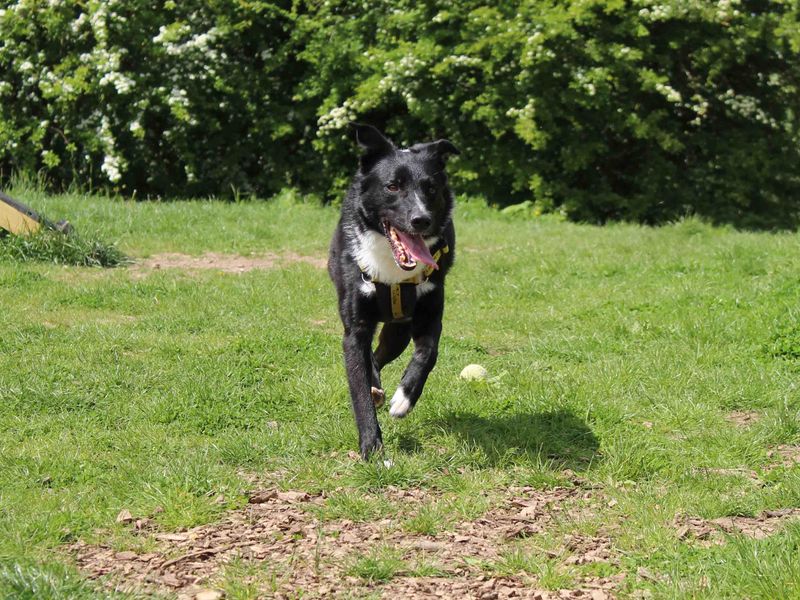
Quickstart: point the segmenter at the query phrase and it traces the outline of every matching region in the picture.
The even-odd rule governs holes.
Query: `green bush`
[[[112,186],[126,194],[194,196],[254,193],[270,194],[291,183],[299,164],[291,159],[313,108],[296,111],[291,95],[301,73],[289,38],[294,16],[268,2],[149,2],[141,0],[52,0],[48,1],[18,0],[0,11],[0,78],[4,82],[0,91],[0,143],[4,172],[46,169],[49,181]]]
[[[383,127],[399,144],[446,135],[463,151],[450,165],[457,190],[482,195],[500,206],[532,201],[536,212],[558,210],[578,220],[632,219],[655,224],[694,212],[716,221],[756,227],[795,227],[800,216],[800,9],[796,0],[630,0],[553,2],[533,0],[487,4],[466,0],[356,2],[345,0],[279,2],[243,1],[185,2],[18,0],[0,10],[0,163],[3,171],[44,169],[52,182],[113,186],[125,194],[181,196],[251,194],[268,195],[288,185],[337,197],[354,169],[354,149],[345,125],[357,119]]]

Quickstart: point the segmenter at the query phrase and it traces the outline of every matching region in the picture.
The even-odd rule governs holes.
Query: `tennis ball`
[[[460,372],[460,378],[469,381],[483,381],[487,379],[488,375],[488,371],[482,365],[476,364],[469,364]]]

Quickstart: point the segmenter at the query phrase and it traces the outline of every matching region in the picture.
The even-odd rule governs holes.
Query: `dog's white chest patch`
[[[357,233],[355,237],[355,245],[353,253],[354,258],[361,269],[373,280],[389,284],[402,282],[421,273],[424,269],[425,265],[419,262],[413,270],[405,271],[396,264],[389,242],[384,235],[374,231],[369,231],[362,233]],[[429,247],[437,242],[438,238],[434,237],[425,240]]]

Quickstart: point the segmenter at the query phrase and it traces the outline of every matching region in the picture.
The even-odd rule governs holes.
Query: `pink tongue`
[[[398,237],[409,253],[415,259],[438,270],[438,266],[431,254],[421,235],[412,235],[396,230]]]

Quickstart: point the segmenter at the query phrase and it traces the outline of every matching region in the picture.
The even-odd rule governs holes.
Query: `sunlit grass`
[[[797,341],[800,299],[800,238],[793,234],[740,233],[691,220],[656,229],[624,224],[603,228],[497,214],[479,201],[460,201],[456,213],[458,240],[456,265],[449,279],[440,360],[415,411],[401,422],[379,413],[386,449],[382,458],[366,464],[349,456],[358,447],[341,354],[341,334],[333,289],[324,270],[303,262],[239,274],[163,269],[90,269],[47,260],[21,261],[0,251],[0,556],[4,568],[0,591],[61,589],[88,596],[95,588],[66,567],[53,576],[64,542],[108,536],[120,547],[133,543],[113,523],[121,508],[152,517],[166,531],[214,521],[227,509],[245,504],[249,477],[286,488],[326,493],[327,500],[312,513],[321,520],[377,521],[388,518],[407,535],[437,536],[484,514],[509,487],[529,485],[542,490],[579,481],[615,499],[590,525],[609,527],[627,575],[622,592],[648,588],[658,597],[711,597],[706,585],[721,597],[734,597],[748,568],[760,574],[743,588],[749,597],[770,598],[780,586],[795,591],[798,578],[788,562],[799,540],[796,528],[762,541],[744,539],[709,549],[677,539],[672,521],[679,513],[711,518],[800,505],[799,467],[774,467],[767,451],[776,444],[800,444]],[[63,218],[134,259],[163,252],[294,253],[323,258],[338,214],[289,192],[268,203],[138,203],[76,195],[50,197],[32,189],[15,193],[40,211]],[[552,588],[578,580],[583,570],[564,569],[563,561],[509,550],[502,560],[486,567],[488,573],[521,570]],[[381,581],[415,569],[390,549],[349,565],[365,581]],[[472,362],[487,367],[492,382],[476,385],[457,378],[461,369]],[[386,491],[419,488],[431,493],[423,503],[403,503]],[[386,368],[383,382],[391,395],[409,355]],[[746,428],[725,419],[734,410],[756,411],[758,418]],[[225,581],[232,596],[250,597],[253,586]],[[636,578],[640,566],[662,579]],[[439,567],[434,559],[418,571],[434,574]],[[561,522],[558,533],[587,526]],[[756,472],[757,480],[724,469]]]
[[[93,236],[85,236],[74,232],[64,233],[44,227],[37,232],[21,235],[15,235],[0,231],[0,260],[8,260],[20,262],[33,261],[51,262],[55,264],[90,267],[114,267],[127,263],[128,259],[115,245],[97,239]]]

